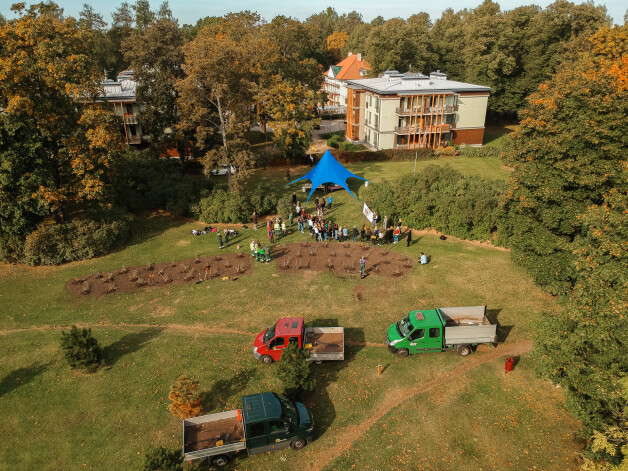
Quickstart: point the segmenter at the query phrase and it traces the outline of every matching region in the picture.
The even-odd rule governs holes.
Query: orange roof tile
[[[360,61],[357,60],[358,56],[357,54],[352,54],[346,58],[336,65],[336,67],[341,67],[335,78],[339,80],[353,80],[363,78],[360,74],[360,69],[372,70],[371,69],[370,65],[363,59]]]

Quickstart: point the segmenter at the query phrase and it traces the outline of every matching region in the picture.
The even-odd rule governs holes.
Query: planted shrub
[[[144,463],[142,471],[183,471],[183,458],[180,450],[177,449],[173,450],[169,450],[161,446],[159,447],[151,448],[145,455]]]
[[[62,331],[61,348],[64,353],[64,356],[70,367],[74,369],[82,369],[86,371],[94,371],[102,364],[103,354],[98,342],[91,334],[91,329],[85,329],[79,330],[76,326],[72,326],[71,330],[67,332]]]
[[[168,408],[171,414],[181,418],[188,418],[200,415],[202,411],[202,402],[205,396],[205,392],[199,391],[199,382],[188,377],[187,375],[179,374],[174,383],[170,388],[169,399],[171,403]]]
[[[297,343],[291,343],[288,347],[283,350],[281,358],[277,368],[277,376],[282,382],[286,395],[294,399],[298,398],[303,394],[313,390],[316,384],[316,379],[312,374],[312,363],[308,361],[309,355],[309,351],[298,347]]]

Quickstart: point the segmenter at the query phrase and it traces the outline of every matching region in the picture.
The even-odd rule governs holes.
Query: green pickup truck
[[[428,352],[441,352],[447,350],[455,350],[462,356],[469,355],[473,350],[473,346],[486,343],[495,344],[497,339],[496,332],[496,324],[491,324],[486,317],[486,306],[436,308],[432,310],[418,310],[412,311],[402,319],[388,328],[386,341],[389,351],[403,357],[413,353]]]
[[[312,440],[314,426],[310,414],[304,405],[298,402],[294,402],[279,394],[268,392],[242,397],[242,409],[238,409],[186,419],[183,422],[183,450],[184,460],[208,459],[214,467],[225,467],[236,454],[245,450],[251,455],[288,447],[299,450]]]

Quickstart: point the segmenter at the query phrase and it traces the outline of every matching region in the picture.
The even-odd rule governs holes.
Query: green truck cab
[[[411,311],[402,319],[388,328],[386,341],[389,351],[405,358],[410,354],[424,352],[441,352],[447,350],[455,350],[463,357],[473,352],[473,346],[485,343],[492,344],[496,343],[496,324],[491,324],[486,317],[486,306],[472,306],[468,307],[436,308],[431,310],[417,310]]]
[[[244,451],[251,455],[289,447],[298,450],[302,448],[313,439],[314,424],[307,409],[302,403],[292,401],[280,394],[268,392],[242,397],[242,408],[229,411],[186,419],[183,422],[183,450],[184,460],[208,459],[213,466],[222,467],[228,464],[237,453]]]

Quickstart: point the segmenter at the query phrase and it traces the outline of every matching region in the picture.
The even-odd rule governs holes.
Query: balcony
[[[133,114],[124,114],[124,120],[125,124],[134,125],[138,124],[138,119],[137,115]]]
[[[140,144],[141,142],[141,136],[139,135],[129,135],[127,139],[128,139],[128,144]]]
[[[408,108],[396,107],[396,114],[400,116],[420,115],[433,114],[450,114],[458,111],[458,105],[453,106],[451,105],[446,105],[443,107],[420,107]]]
[[[422,128],[415,126],[410,127],[410,126],[395,127],[395,134],[402,135],[414,134],[418,134],[443,133],[448,132],[454,127],[449,124],[444,124],[442,125],[429,125]]]

